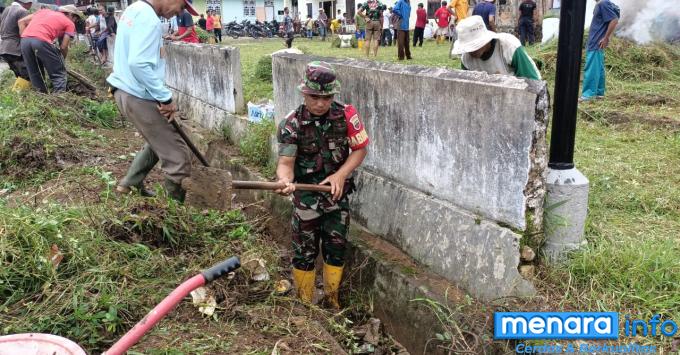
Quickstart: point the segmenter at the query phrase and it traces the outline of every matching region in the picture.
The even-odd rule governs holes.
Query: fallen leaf
[[[64,256],[63,255],[56,244],[53,244],[50,249],[50,255],[49,259],[54,269],[58,267]]]

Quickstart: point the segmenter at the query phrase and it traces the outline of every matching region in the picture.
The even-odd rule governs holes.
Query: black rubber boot
[[[166,190],[169,197],[180,202],[184,202],[185,196],[186,196],[186,192],[181,186],[181,184],[178,184],[166,178],[164,182],[164,186]]]

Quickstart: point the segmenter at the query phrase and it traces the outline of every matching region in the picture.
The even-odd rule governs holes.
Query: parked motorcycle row
[[[236,39],[240,37],[264,38],[270,38],[277,36],[282,38],[285,37],[285,32],[282,23],[275,20],[267,22],[264,22],[257,20],[254,23],[248,20],[244,20],[241,22],[232,21],[223,25],[223,35]],[[295,32],[295,36],[303,36],[306,30],[303,24],[303,26],[297,28]],[[316,25],[314,31],[317,32]]]
[[[231,37],[235,39],[241,37],[264,38],[270,38],[276,35],[283,38],[283,35],[280,31],[280,25],[276,20],[269,22],[256,21],[253,23],[247,19],[239,23],[234,21],[228,23],[223,26],[223,34]]]

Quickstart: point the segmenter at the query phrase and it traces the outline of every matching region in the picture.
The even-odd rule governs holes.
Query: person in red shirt
[[[196,33],[192,15],[197,15],[197,13],[190,13],[188,6],[177,18],[178,27],[178,31],[172,34],[170,38],[173,40],[180,40],[184,42],[191,43],[199,43],[198,35]]]
[[[437,37],[437,44],[444,42],[444,37],[448,35],[449,23],[451,15],[447,8],[447,3],[444,1],[442,1],[442,5],[435,13],[435,18],[437,22],[438,28],[435,34]]]
[[[212,10],[208,10],[207,14],[206,25],[206,31],[210,34],[212,34],[214,30],[214,21],[213,12]]]
[[[419,41],[419,45],[421,48],[423,44],[424,34],[424,30],[427,23],[427,13],[424,7],[423,3],[419,3],[416,12],[416,21],[414,33],[413,43],[413,47],[417,47],[416,46]]]
[[[43,93],[48,93],[47,87],[41,73],[38,61],[43,65],[50,79],[54,93],[66,91],[67,85],[67,74],[64,60],[68,53],[68,48],[71,38],[75,37],[76,31],[74,22],[79,17],[84,17],[82,13],[73,5],[58,7],[58,11],[43,9],[18,21],[19,31],[21,35],[21,50],[32,86]],[[53,44],[58,38],[60,42],[60,48],[56,48]]]

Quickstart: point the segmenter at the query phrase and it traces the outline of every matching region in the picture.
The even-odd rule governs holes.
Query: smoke
[[[620,23],[617,30],[617,35],[631,39],[639,43],[643,44],[655,41],[661,41],[680,44],[680,2],[673,0],[613,0],[613,2],[621,7],[621,16]]]

